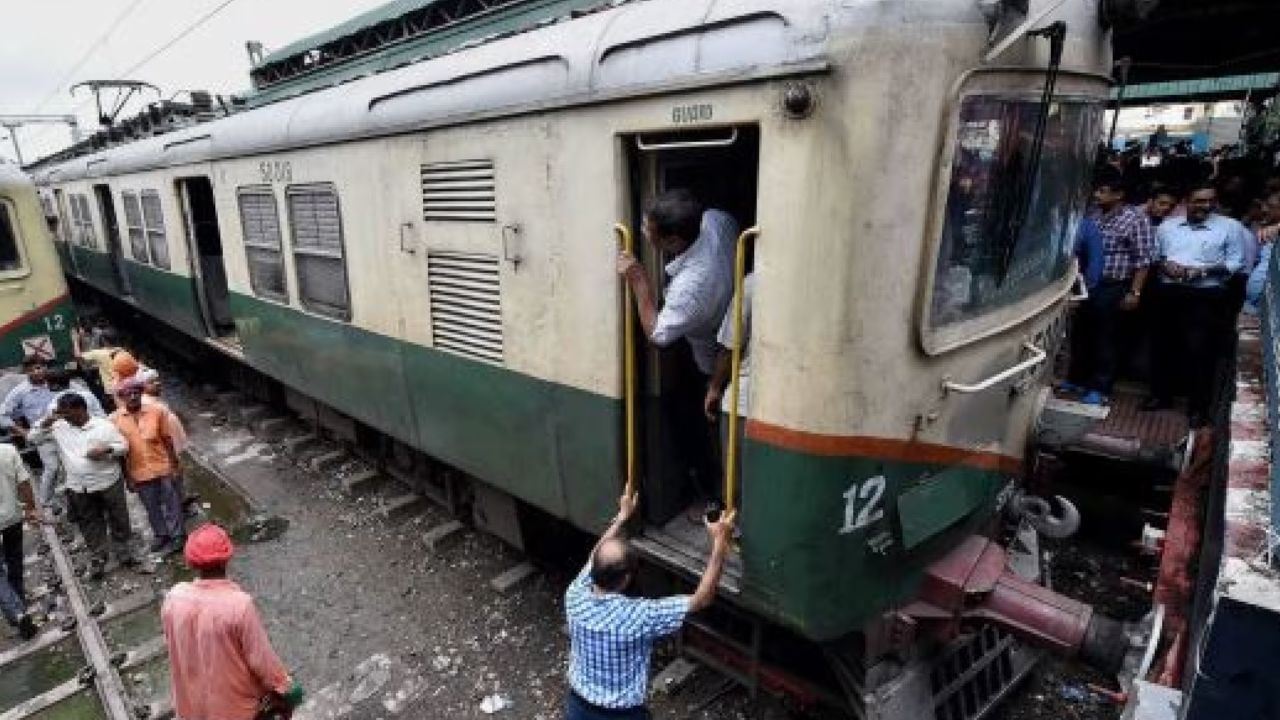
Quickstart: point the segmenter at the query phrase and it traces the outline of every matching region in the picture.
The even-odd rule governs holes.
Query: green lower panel
[[[72,359],[73,351],[70,332],[77,320],[70,296],[64,296],[61,300],[51,305],[46,306],[37,300],[30,308],[20,312],[21,322],[0,332],[0,368],[14,367],[20,365],[24,357],[23,340],[43,336],[48,337],[53,346],[57,361],[66,362]]]
[[[925,569],[988,517],[1000,489],[1008,479],[997,473],[974,469],[855,457],[816,456],[748,440],[744,445],[741,523],[744,566],[756,605],[767,608],[778,619],[816,640],[832,640],[856,629],[881,612],[911,599]],[[964,487],[961,503],[945,508],[952,521],[935,523],[929,536],[904,535],[923,521],[910,506],[899,506],[900,497],[922,486]]]
[[[135,302],[159,318],[193,336],[200,337],[206,334],[193,283],[191,278],[160,270],[131,261],[126,260],[125,265]]]
[[[73,253],[78,275],[86,281],[104,291],[114,295],[120,295],[116,276],[109,255],[105,253],[89,250],[82,247],[75,247],[70,251]]]
[[[612,514],[620,482],[620,404],[594,394],[524,376],[494,366],[407,343],[243,295],[232,294],[232,309],[247,360],[256,368],[376,428],[583,528],[596,529]]]

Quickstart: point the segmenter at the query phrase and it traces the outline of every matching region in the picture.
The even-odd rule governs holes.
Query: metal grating
[[[500,266],[497,256],[449,252],[428,252],[428,278],[434,346],[439,349],[497,364],[504,363],[503,334],[500,293]]]
[[[421,182],[423,202],[423,219],[429,221],[465,221],[496,222],[496,185],[494,164],[492,160],[469,160],[423,165],[421,169]]]
[[[983,625],[973,636],[955,641],[935,662],[931,675],[936,720],[978,720],[986,716],[1025,675],[1034,665],[1039,655],[1026,653],[1010,634],[991,625]]]
[[[1143,398],[1141,394],[1117,389],[1112,398],[1108,417],[1094,429],[1095,433],[1113,438],[1139,441],[1144,448],[1172,449],[1186,437],[1188,424],[1187,416],[1181,407],[1167,410],[1145,412],[1140,409]]]

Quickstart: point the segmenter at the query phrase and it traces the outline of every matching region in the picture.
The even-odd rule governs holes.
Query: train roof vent
[[[463,161],[422,165],[421,171],[424,221],[465,221],[494,222],[496,218],[496,187],[494,163],[490,160]]]
[[[454,252],[432,251],[428,253],[428,279],[431,310],[433,345],[438,349],[496,364],[504,362],[502,317],[500,298],[500,266],[497,256]]]

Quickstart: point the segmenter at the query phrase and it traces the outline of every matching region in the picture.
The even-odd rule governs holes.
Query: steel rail
[[[62,579],[64,590],[76,621],[76,630],[82,646],[94,672],[95,686],[107,716],[108,720],[135,720],[126,703],[123,684],[110,661],[110,653],[97,622],[89,611],[89,606],[76,579],[73,566],[54,528],[46,525],[41,529],[57,570]]]

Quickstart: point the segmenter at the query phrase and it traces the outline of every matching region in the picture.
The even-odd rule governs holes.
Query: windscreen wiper
[[[1049,38],[1050,44],[1050,58],[1045,86],[1041,98],[1031,151],[1026,170],[1018,179],[1013,189],[1012,211],[1004,227],[1003,255],[1000,259],[998,278],[1002,285],[1012,265],[1030,209],[1033,192],[1039,173],[1048,121],[1061,65],[1068,25],[1062,21],[1057,21],[1045,27],[1029,32],[1029,36]]]

